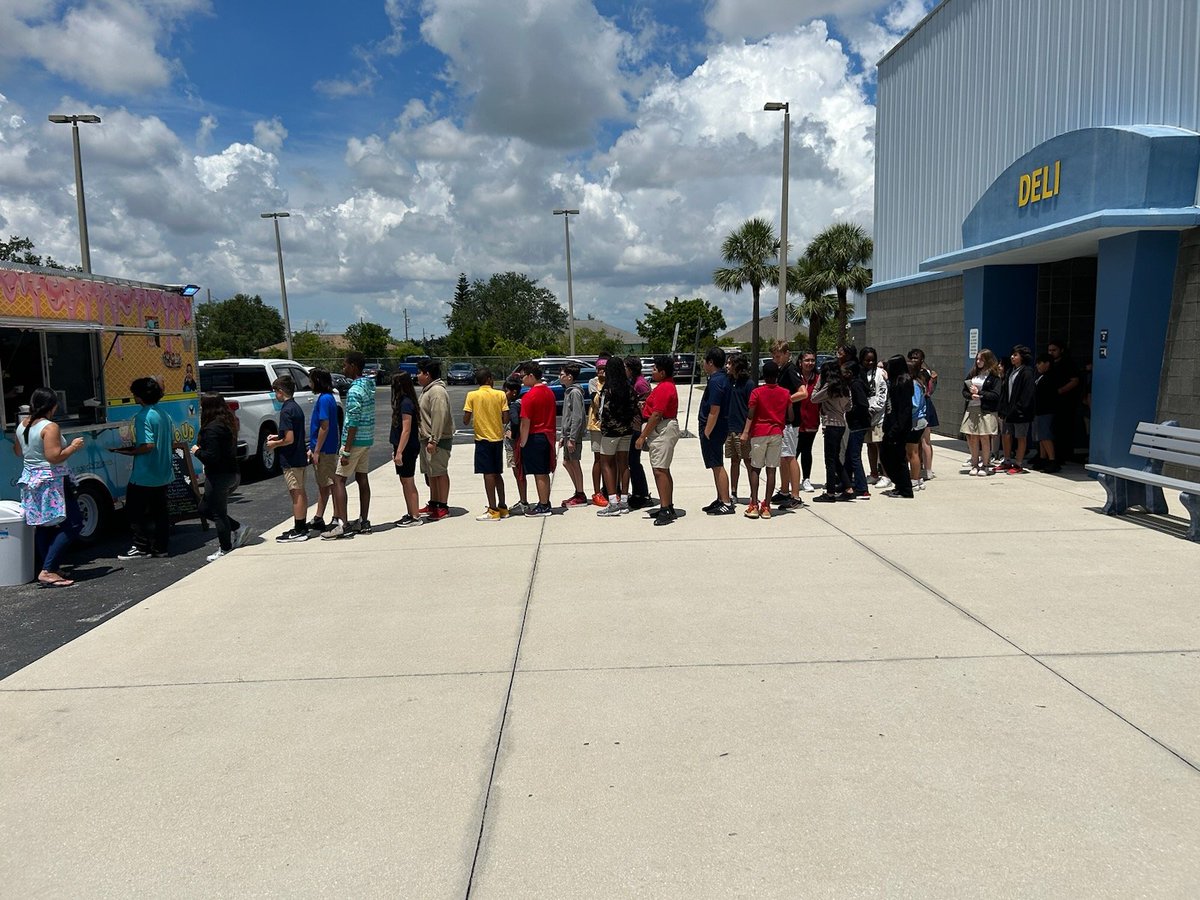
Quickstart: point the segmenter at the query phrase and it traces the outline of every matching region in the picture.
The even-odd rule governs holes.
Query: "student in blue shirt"
[[[129,390],[142,407],[133,420],[134,444],[113,449],[114,452],[133,457],[133,467],[126,493],[125,506],[133,535],[133,544],[130,550],[118,555],[119,560],[128,560],[154,557],[159,558],[168,556],[169,519],[167,489],[174,477],[172,462],[173,426],[170,417],[156,406],[165,392],[156,378],[145,377],[134,380]]]
[[[724,466],[723,451],[728,432],[730,382],[724,371],[725,353],[720,347],[711,347],[704,356],[704,367],[708,380],[699,405],[699,443],[705,467],[712,471],[718,498],[703,509],[708,515],[732,515],[736,511],[731,501],[728,474]]]
[[[332,494],[335,473],[338,462],[339,436],[337,401],[333,394],[332,376],[328,370],[320,367],[311,369],[310,376],[313,390],[318,396],[312,415],[309,429],[308,458],[314,469],[316,482],[319,494],[314,517],[309,524],[309,529],[323,532],[327,527],[324,517],[324,512]]]

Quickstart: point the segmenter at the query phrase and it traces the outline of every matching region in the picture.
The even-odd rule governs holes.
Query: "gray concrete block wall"
[[[925,352],[928,366],[939,373],[939,388],[934,395],[941,423],[936,432],[949,436],[957,436],[963,408],[959,387],[964,371],[965,348],[962,277],[953,277],[869,294],[867,300],[866,336],[862,346],[875,346],[881,359],[919,347]]]
[[[1164,352],[1158,402],[1158,421],[1177,420],[1185,427],[1200,428],[1200,229],[1191,229],[1181,235],[1179,255],[1176,272],[1171,314]],[[1181,467],[1166,466],[1164,471],[1200,482],[1200,471]]]

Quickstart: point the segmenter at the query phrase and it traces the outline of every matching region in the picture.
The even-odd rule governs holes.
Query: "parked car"
[[[343,401],[346,399],[350,387],[353,382],[342,373],[334,372],[331,375],[333,387]]]
[[[225,359],[198,362],[201,390],[222,393],[239,421],[239,457],[251,459],[264,474],[273,475],[279,473],[279,461],[276,453],[265,446],[267,437],[278,431],[278,414],[271,385],[278,376],[286,374],[292,376],[297,388],[294,398],[304,411],[307,423],[317,402],[307,370],[290,359]],[[344,408],[341,398],[334,396],[338,403],[338,427],[340,431],[344,417]]]
[[[549,383],[557,378],[562,366],[565,364],[573,362],[578,364],[584,372],[590,372],[590,374],[581,374],[581,380],[593,378],[596,370],[595,364],[577,358],[567,357],[544,357],[531,360],[540,364],[542,371],[542,382]],[[515,367],[510,377],[521,378],[521,369],[529,360],[524,360]]]
[[[565,388],[556,376],[546,383],[554,395],[556,406],[556,414],[561,416],[564,402]],[[590,403],[591,395],[588,382],[597,373],[593,367],[590,375],[582,375],[579,384],[583,392],[585,406]],[[522,386],[521,397],[530,389]]]
[[[446,375],[447,384],[452,385],[475,385],[475,368],[473,364],[464,362],[457,362],[450,365]]]
[[[369,362],[364,365],[363,374],[374,379],[378,386],[382,386],[389,385],[391,373],[386,367],[379,363]]]

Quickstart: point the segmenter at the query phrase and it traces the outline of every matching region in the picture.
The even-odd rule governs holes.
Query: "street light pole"
[[[776,339],[782,341],[786,339],[785,327],[786,321],[788,208],[790,133],[790,119],[789,104],[785,102],[769,102],[764,105],[764,111],[784,111],[781,219],[779,254],[779,295],[777,317]]]
[[[569,329],[569,355],[574,356],[576,351],[575,334],[575,319],[573,309],[573,293],[569,227],[569,216],[579,214],[579,209],[554,209],[553,215],[562,215],[564,219],[565,247],[567,278]]]
[[[71,123],[72,133],[77,202],[77,210],[81,250],[81,263],[84,273],[91,274],[90,248],[87,229],[86,211],[78,123],[98,124],[102,121],[99,116],[89,114],[85,115],[65,115],[56,114],[47,116],[50,122],[58,124]]]
[[[261,218],[274,218],[274,227],[277,250],[277,255],[279,274],[287,353],[287,359],[294,359],[290,321],[287,299],[280,235],[279,218],[290,217],[290,212],[271,212],[259,214]]]

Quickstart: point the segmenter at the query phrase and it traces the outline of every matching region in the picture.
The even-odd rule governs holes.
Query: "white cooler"
[[[33,581],[35,575],[34,568],[34,528],[26,524],[20,501],[0,501],[0,585],[7,586],[25,584]]]

